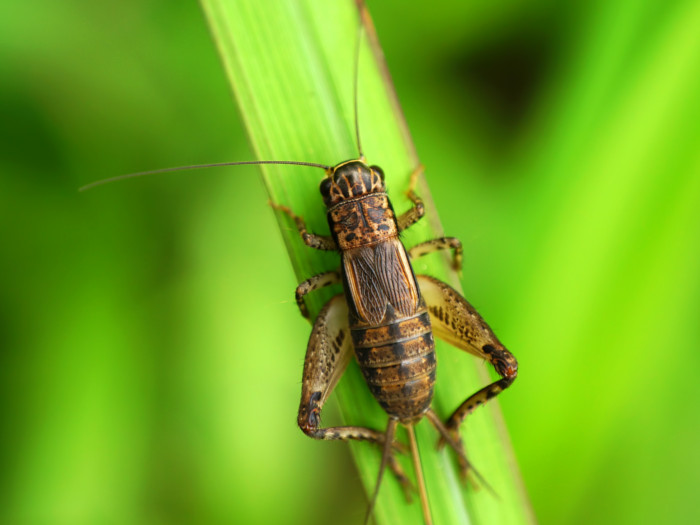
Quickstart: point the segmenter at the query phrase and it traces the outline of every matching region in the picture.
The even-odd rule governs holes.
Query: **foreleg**
[[[320,235],[308,232],[305,222],[303,218],[293,213],[289,207],[270,202],[270,204],[273,208],[286,214],[294,221],[305,244],[312,248],[325,251],[337,251],[337,246],[332,237]]]
[[[406,193],[409,199],[413,202],[414,206],[397,218],[398,230],[401,232],[415,223],[423,217],[425,213],[424,205],[422,200],[414,191],[419,176],[423,173],[424,169],[423,165],[419,165],[411,175],[409,186]]]

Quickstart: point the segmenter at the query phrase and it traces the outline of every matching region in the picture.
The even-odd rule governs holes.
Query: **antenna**
[[[168,168],[122,175],[100,180],[83,186],[77,190],[81,192],[86,191],[98,186],[126,179],[170,172],[213,167],[244,165],[259,165],[266,164],[293,165],[313,167],[324,169],[328,172],[333,168],[330,166],[316,163],[291,161],[241,161],[239,162],[229,162],[192,165]]]
[[[360,17],[360,22],[358,27],[355,53],[354,72],[354,92],[353,96],[354,114],[354,120],[356,140],[359,155],[360,159],[364,159],[364,155],[362,150],[359,129],[358,104],[359,64],[359,57],[364,26]]]
[[[181,166],[127,174],[99,180],[80,187],[78,191],[83,192],[99,186],[127,179],[163,173],[205,168],[242,165],[261,165],[266,164],[293,165],[313,167],[324,169],[327,173],[331,173],[333,167],[321,164],[308,162],[288,161],[250,161],[215,163]],[[354,86],[353,101],[355,136],[360,159],[364,160],[364,155],[362,149],[359,127],[358,104],[359,80],[359,60],[362,38],[364,31],[364,26],[360,17],[358,28],[355,51],[354,70]]]

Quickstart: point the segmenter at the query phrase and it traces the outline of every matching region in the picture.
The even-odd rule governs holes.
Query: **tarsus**
[[[384,444],[381,462],[377,479],[374,491],[367,510],[364,523],[368,524],[374,508],[385,469],[393,452],[393,445],[396,427],[398,422],[398,418],[390,417],[388,423],[384,439]]]

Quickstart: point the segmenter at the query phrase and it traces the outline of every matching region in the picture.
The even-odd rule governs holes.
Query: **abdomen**
[[[432,399],[436,365],[433,335],[429,315],[422,300],[413,316],[393,319],[389,314],[385,318],[389,321],[379,326],[372,327],[352,325],[351,330],[356,356],[366,381],[372,393],[385,411],[391,416],[398,417],[401,422],[408,423],[418,420],[429,408]]]

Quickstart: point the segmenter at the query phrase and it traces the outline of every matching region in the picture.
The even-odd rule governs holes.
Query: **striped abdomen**
[[[366,381],[372,393],[383,408],[389,415],[397,417],[406,424],[418,420],[430,406],[432,400],[436,363],[432,330],[428,313],[422,301],[414,316],[396,319],[391,322],[375,327],[366,327],[352,326],[351,330],[356,356]]]

